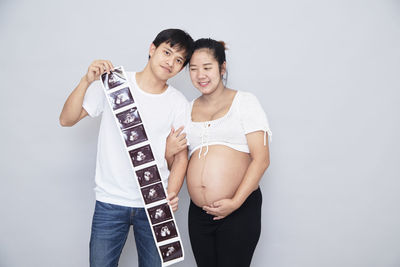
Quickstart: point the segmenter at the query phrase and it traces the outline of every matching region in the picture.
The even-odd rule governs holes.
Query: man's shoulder
[[[169,84],[169,89],[168,87],[169,93],[169,97],[174,98],[175,101],[179,101],[181,102],[188,103],[188,101],[187,99],[182,92],[170,85]]]

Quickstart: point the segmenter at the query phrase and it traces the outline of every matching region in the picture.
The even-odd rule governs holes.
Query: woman
[[[225,87],[223,81],[223,77],[226,72],[225,50],[224,43],[209,39],[200,39],[195,42],[194,51],[189,64],[191,80],[194,86],[203,94],[191,102],[191,117],[186,128],[190,159],[187,172],[187,185],[191,200],[189,211],[189,233],[192,247],[198,267],[249,266],[260,235],[261,227],[261,206],[262,198],[258,183],[269,165],[269,156],[268,139],[271,135],[266,115],[256,97],[251,93],[233,90]]]

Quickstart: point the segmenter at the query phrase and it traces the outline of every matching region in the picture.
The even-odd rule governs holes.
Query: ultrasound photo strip
[[[125,146],[127,154],[131,163],[132,169],[136,175],[136,179],[149,222],[151,226],[154,240],[158,248],[159,255],[163,266],[168,266],[184,260],[184,251],[176,222],[172,210],[167,201],[167,194],[161,179],[156,160],[151,147],[151,141],[146,133],[145,126],[140,115],[140,104],[135,101],[134,96],[128,82],[127,76],[122,66],[110,71],[110,74],[105,73],[101,75],[101,79],[106,97],[120,133],[121,141]]]

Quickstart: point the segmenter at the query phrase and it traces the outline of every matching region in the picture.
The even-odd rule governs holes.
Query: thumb
[[[214,208],[215,207],[219,207],[221,205],[221,201],[217,201],[213,203]]]
[[[174,127],[172,125],[170,134],[173,134],[175,131]]]

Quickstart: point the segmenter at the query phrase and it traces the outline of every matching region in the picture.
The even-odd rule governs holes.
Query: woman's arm
[[[232,199],[223,199],[215,202],[210,206],[204,206],[203,209],[208,213],[215,216],[214,220],[222,219],[230,214],[241,206],[247,198],[258,186],[259,182],[270,163],[269,154],[268,139],[265,146],[264,143],[264,136],[265,132],[261,131],[258,131],[247,134],[246,136],[250,152],[251,160],[243,179]]]
[[[181,127],[176,130],[172,127],[170,133],[166,139],[166,143],[165,158],[167,162],[168,168],[170,171],[173,164],[175,157],[176,154],[185,149],[186,149],[187,145],[186,134],[184,133],[180,134],[184,128],[182,125]]]

